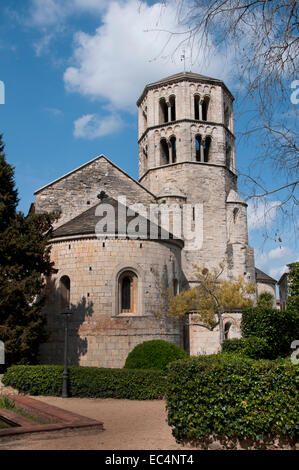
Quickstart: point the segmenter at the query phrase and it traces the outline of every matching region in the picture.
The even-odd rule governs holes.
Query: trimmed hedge
[[[68,373],[69,395],[73,397],[110,398],[143,400],[150,399],[158,399],[162,398],[165,392],[165,378],[161,372],[155,371],[128,370],[120,369],[109,369],[90,367],[69,366]],[[39,365],[35,366],[11,366],[1,380],[5,386],[11,386],[23,393],[27,393],[33,395],[42,395],[61,396],[62,390],[62,378],[63,366]]]
[[[287,357],[292,353],[291,346],[292,341],[299,338],[299,312],[283,311],[270,308],[262,308],[259,307],[251,309],[242,312],[241,329],[243,338],[253,336],[262,338],[268,343],[268,351],[266,356],[263,356],[268,359],[274,359],[278,357]]]
[[[136,346],[128,355],[124,368],[127,369],[158,370],[166,371],[169,363],[181,359],[186,359],[190,356],[181,348],[173,343],[162,340],[150,340],[142,343]]]
[[[253,439],[254,442],[269,438],[285,436],[291,439],[298,437],[299,412],[298,387],[298,375],[299,367],[294,365],[288,360],[278,360],[274,361],[256,360],[222,353],[217,355],[203,356],[175,362],[170,365],[167,381],[166,393],[168,416],[168,423],[173,429],[173,434],[178,441],[187,440],[201,441],[211,436],[218,437],[222,439]]]
[[[256,336],[251,336],[244,338],[235,338],[224,340],[223,345],[223,352],[232,353],[236,353],[241,354],[250,358],[255,359],[267,358],[269,354],[269,348],[267,342],[264,338],[254,337]]]

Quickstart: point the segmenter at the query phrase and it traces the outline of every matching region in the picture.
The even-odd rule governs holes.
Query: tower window
[[[176,137],[174,136],[173,135],[170,139],[171,158],[171,162],[174,163],[176,162]]]
[[[209,102],[209,98],[205,97],[205,98],[202,103],[202,119],[203,121],[207,121],[208,111]]]
[[[161,165],[164,165],[169,164],[169,147],[167,142],[165,138],[162,138],[160,142],[161,160]]]
[[[230,167],[231,161],[231,148],[232,147],[228,146],[226,148],[226,166]]]
[[[228,128],[229,128],[230,114],[228,106],[227,105],[224,109],[224,125]]]
[[[161,98],[159,102],[160,108],[160,124],[167,123],[168,121],[168,107],[165,98]]]
[[[64,310],[70,307],[70,278],[67,276],[62,276],[60,280],[59,288],[60,292],[60,306],[61,310]]]
[[[206,137],[203,143],[204,161],[204,162],[208,162],[210,159],[210,151],[211,143],[211,139],[208,135],[208,137]]]
[[[119,313],[136,313],[138,309],[138,277],[134,272],[130,271],[126,271],[121,274],[119,281],[119,296],[120,306]]]
[[[194,98],[194,117],[196,120],[200,120],[200,97],[199,95],[195,95]]]
[[[200,135],[197,135],[195,138],[196,154],[196,161],[200,162],[201,160],[201,151],[202,139]]]
[[[176,109],[175,96],[171,95],[169,99],[170,109],[170,119],[171,121],[175,121],[176,119]]]

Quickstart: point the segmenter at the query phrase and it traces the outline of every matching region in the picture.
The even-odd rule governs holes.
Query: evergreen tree
[[[299,313],[299,262],[295,262],[287,265],[289,268],[288,285],[288,289],[287,310],[289,311],[293,311],[297,313]]]
[[[42,315],[44,278],[51,274],[50,249],[48,244],[52,230],[52,223],[55,218],[53,214],[30,214],[26,217],[21,213],[16,213],[17,197],[17,192],[14,186],[14,169],[6,162],[1,141],[2,150],[0,164],[1,199],[0,206],[1,225],[0,238],[0,339],[5,345],[5,365],[37,363],[39,345],[46,339],[44,327],[46,322]]]
[[[7,164],[4,151],[3,135],[0,133],[0,232],[1,232],[8,227],[11,218],[15,217],[17,204],[18,204],[18,193],[14,186],[15,185],[14,178],[14,168]]]

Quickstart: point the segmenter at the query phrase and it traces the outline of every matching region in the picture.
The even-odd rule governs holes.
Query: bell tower
[[[183,265],[189,282],[194,282],[192,265],[218,266],[221,261],[228,260],[228,269],[225,277],[244,275],[253,280],[254,274],[253,250],[248,247],[247,218],[247,205],[237,193],[237,185],[233,106],[234,98],[224,83],[220,80],[189,72],[183,72],[147,85],[137,103],[139,115],[139,182],[157,196],[158,201],[169,204],[202,206],[201,219],[202,228],[197,225],[197,229],[203,232],[196,250],[185,241]],[[193,221],[196,226],[196,211],[193,210]]]

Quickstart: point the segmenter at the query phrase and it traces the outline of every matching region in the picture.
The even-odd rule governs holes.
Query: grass
[[[13,400],[11,400],[6,396],[2,396],[0,399],[0,409],[2,408],[10,410],[17,414],[18,414],[31,420],[41,424],[45,424],[47,422],[36,416],[30,414],[30,413],[26,412],[23,410],[15,407],[15,404]],[[3,428],[8,427],[5,422],[1,421],[1,416],[0,419],[0,429]]]

